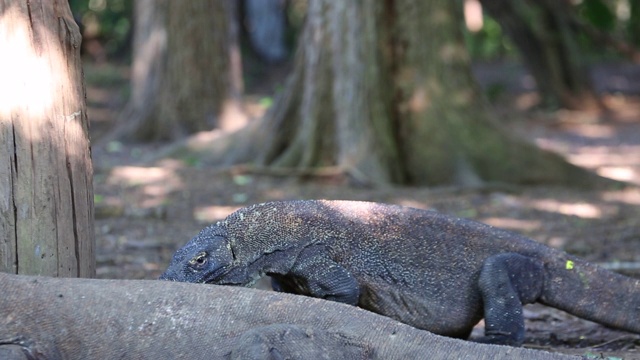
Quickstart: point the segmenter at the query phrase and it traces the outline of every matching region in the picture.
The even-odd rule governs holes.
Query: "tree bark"
[[[391,95],[385,91],[389,87],[381,85],[389,81],[387,67],[377,48],[376,42],[380,35],[376,26],[376,5],[363,6],[356,2],[310,1],[308,5],[307,22],[300,38],[293,71],[285,89],[270,113],[254,129],[250,140],[244,144],[249,146],[236,161],[254,160],[260,165],[307,169],[316,167],[337,165],[357,181],[378,184],[403,181],[399,154],[391,120]]]
[[[473,186],[488,182],[577,184],[590,185],[600,180],[596,176],[570,164],[557,155],[539,149],[523,140],[516,140],[505,134],[491,118],[471,73],[469,59],[462,40],[460,3],[446,0],[343,1],[309,0],[307,20],[295,58],[293,71],[284,91],[272,109],[262,120],[227,138],[220,138],[208,148],[208,163],[233,163],[252,162],[262,166],[301,170],[335,165],[359,184],[406,184],[421,185],[454,184]]]
[[[0,53],[4,54],[0,60],[0,167],[0,271],[14,273],[72,277],[93,277],[95,273],[92,172],[86,107],[80,55],[81,36],[71,14],[67,1],[59,0],[0,0]]]
[[[115,132],[114,137],[122,136],[131,140],[144,141],[170,140],[186,135],[220,126],[220,121],[224,112],[237,110],[242,92],[240,55],[237,38],[237,25],[235,21],[235,2],[231,0],[196,0],[185,2],[161,0],[137,0],[135,8],[136,22],[134,33],[134,45],[131,86],[132,96],[119,121],[121,125]]]

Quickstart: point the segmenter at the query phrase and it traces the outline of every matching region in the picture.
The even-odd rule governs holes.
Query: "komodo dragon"
[[[312,298],[252,289],[143,280],[64,279],[0,274],[0,360],[46,359],[50,360],[135,359],[192,359],[389,359],[568,359],[577,357],[519,348],[473,343],[438,336],[352,306]]]
[[[465,338],[481,318],[485,318],[485,336],[477,341],[518,346],[524,342],[524,324],[522,304],[540,302],[607,326],[640,333],[640,281],[610,272],[572,256],[516,234],[473,221],[446,216],[436,212],[385,204],[351,201],[300,200],[263,203],[240,209],[216,224],[206,228],[175,253],[169,267],[160,278],[166,280],[231,285],[249,285],[265,273],[274,279],[276,289],[355,305],[437,334]]]

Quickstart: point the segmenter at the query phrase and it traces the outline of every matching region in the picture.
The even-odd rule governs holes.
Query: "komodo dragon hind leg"
[[[344,334],[334,333],[324,330],[290,324],[275,324],[254,328],[244,333],[235,341],[235,348],[232,352],[230,358],[243,360],[250,359],[359,359],[370,358],[372,350],[366,344],[362,344],[355,340],[349,338]]]
[[[538,260],[514,253],[504,253],[489,257],[484,262],[479,279],[479,287],[483,298],[485,327],[485,336],[476,341],[488,343],[519,346],[524,342],[524,322],[522,305],[534,302],[539,298],[542,292],[544,281],[544,275],[543,264]]]

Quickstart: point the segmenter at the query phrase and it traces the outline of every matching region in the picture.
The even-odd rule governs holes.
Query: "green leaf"
[[[249,184],[252,183],[253,179],[251,176],[243,175],[236,175],[232,177],[234,183],[239,186],[244,186]]]
[[[271,107],[273,104],[273,98],[269,97],[264,97],[259,100],[259,104],[263,107],[267,109]]]
[[[593,25],[599,29],[608,31],[613,29],[615,25],[616,19],[615,15],[603,1],[599,0],[584,0],[581,5],[581,15]]]

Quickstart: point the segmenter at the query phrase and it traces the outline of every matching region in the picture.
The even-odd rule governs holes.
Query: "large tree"
[[[234,21],[236,5],[234,0],[200,0],[180,1],[158,0],[137,0],[134,9],[135,20],[133,58],[131,81],[131,95],[129,103],[120,116],[119,125],[114,135],[142,141],[168,140],[219,126],[224,111],[237,111],[242,91],[241,64],[237,38],[237,25]]]
[[[81,37],[66,0],[0,0],[0,139],[0,271],[14,273],[74,277],[91,277],[95,275],[92,170],[89,141],[87,116],[80,55]]]
[[[261,120],[240,131],[207,144],[191,142],[189,148],[198,151],[211,163],[238,163],[251,162],[261,166],[308,170],[331,165],[360,182],[379,184],[387,183],[476,185],[488,182],[590,184],[596,177],[566,162],[561,157],[506,135],[491,117],[471,74],[469,59],[462,40],[459,2],[446,0],[339,1],[311,0],[308,6],[307,22],[301,36],[293,70],[285,90],[269,113]]]

